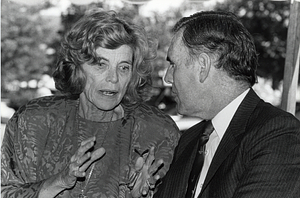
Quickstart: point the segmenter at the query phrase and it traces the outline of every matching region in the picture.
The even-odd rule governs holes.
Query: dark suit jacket
[[[229,125],[221,141],[215,154],[209,169],[201,192],[198,198],[288,198],[300,198],[300,123],[294,116],[271,105],[261,100],[252,89],[251,89],[242,102]],[[196,152],[197,133],[202,131],[202,123],[199,123],[188,130],[183,134],[175,151],[174,159],[168,172],[158,187],[158,191],[154,195],[155,198],[184,198],[187,187],[189,176]]]

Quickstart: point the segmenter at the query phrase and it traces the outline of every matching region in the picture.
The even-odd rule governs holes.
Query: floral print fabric
[[[108,152],[101,163],[97,162],[91,179],[86,188],[89,197],[107,197],[111,198],[118,197],[131,197],[125,184],[128,180],[130,171],[133,166],[138,155],[134,150],[142,152],[154,145],[156,159],[164,159],[164,165],[161,171],[162,176],[166,173],[172,160],[174,150],[179,138],[179,132],[177,126],[170,117],[166,115],[156,108],[141,104],[131,107],[123,106],[125,110],[125,117],[121,120],[115,121],[106,141],[103,136],[108,127],[106,123],[91,123],[85,120],[78,119],[77,112],[78,96],[49,96],[35,99],[19,109],[10,120],[6,128],[1,150],[2,154],[1,159],[1,194],[3,198],[14,198],[18,197],[22,198],[37,197],[40,189],[44,181],[48,178],[62,171],[69,163],[71,157],[78,148],[81,141],[86,136],[90,136],[89,131],[101,127],[97,142],[103,142],[103,146]],[[73,197],[81,190],[82,186],[78,181],[76,185],[73,189],[63,191],[56,197]],[[100,179],[102,174],[105,178],[105,181]],[[101,184],[104,181],[106,185]]]

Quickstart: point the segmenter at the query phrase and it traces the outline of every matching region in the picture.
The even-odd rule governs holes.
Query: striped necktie
[[[209,121],[203,121],[205,126],[204,125],[203,130],[204,132],[199,135],[198,144],[198,151],[190,174],[188,187],[185,198],[193,198],[196,191],[196,184],[200,175],[201,170],[203,166],[205,154],[205,144],[208,142],[210,134],[214,131],[213,124],[212,126],[211,120],[207,120]]]

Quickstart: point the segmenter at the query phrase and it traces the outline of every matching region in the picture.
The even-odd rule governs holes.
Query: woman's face
[[[108,49],[99,47],[96,51],[98,58],[98,63],[94,65],[91,65],[87,63],[83,64],[83,69],[85,73],[86,77],[86,85],[82,94],[81,98],[83,97],[91,103],[101,110],[110,110],[114,108],[119,105],[124,96],[126,92],[127,88],[132,76],[133,64],[133,53],[131,47],[124,45],[116,49]]]

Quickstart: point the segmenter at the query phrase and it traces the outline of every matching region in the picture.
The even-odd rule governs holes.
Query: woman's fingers
[[[90,137],[92,138],[89,138],[81,142],[81,144],[77,152],[77,157],[81,158],[80,157],[82,156],[90,149],[94,146],[96,138],[94,137]]]
[[[70,175],[72,175],[76,177],[84,177],[86,169],[96,160],[97,160],[103,156],[105,152],[105,150],[104,148],[100,148],[92,152],[89,152],[90,149],[94,146],[96,138],[95,137],[91,137],[81,142],[80,146],[77,151],[71,158],[70,171]]]
[[[136,171],[140,171],[143,167],[145,162],[144,161],[143,157],[138,157],[135,164],[135,169]]]
[[[81,142],[80,146],[77,151],[71,158],[71,163],[69,167],[69,174],[70,176],[81,177],[85,176],[85,173],[82,172],[82,170],[79,170],[82,165],[89,159],[91,158],[91,153],[87,151],[90,149],[94,146],[95,141],[95,137],[91,137]]]
[[[141,155],[137,158],[134,168],[135,172],[136,173],[132,175],[137,175],[134,180],[130,178],[130,185],[131,193],[133,197],[140,197],[141,195],[145,196],[152,193],[158,180],[160,179],[160,175],[158,174],[159,170],[163,167],[163,159],[155,160],[155,151],[154,153],[155,148],[151,146],[150,150],[147,150],[141,154],[139,153],[137,154]]]
[[[151,147],[147,157],[145,161],[145,163],[149,168],[151,166],[155,158],[154,151],[155,148],[153,147]]]
[[[163,160],[161,159],[155,162],[149,167],[148,171],[149,177],[146,181],[145,184],[142,189],[142,195],[146,196],[149,192],[149,190],[154,190],[157,182],[160,178],[159,174],[156,173],[162,168],[163,164]],[[152,159],[149,161],[150,162]]]
[[[83,158],[83,163],[81,163],[79,170],[81,172],[87,171],[85,170],[95,161],[101,158],[105,153],[105,149],[104,148],[100,148],[94,151],[89,155],[88,159]]]
[[[148,194],[149,190],[149,186],[148,185],[144,185],[146,186],[143,186],[141,194],[144,196]]]
[[[91,159],[93,161],[100,159],[105,153],[105,149],[102,147],[92,152]]]
[[[69,166],[62,172],[61,176],[62,184],[67,187],[73,187],[76,182],[78,177],[85,177],[87,168],[94,162],[99,159],[105,154],[105,150],[104,148],[100,148],[90,153],[90,149],[94,146],[95,142],[95,137],[91,137],[81,142],[80,146],[74,155],[71,157]]]
[[[162,168],[164,161],[163,163],[163,159],[159,159],[159,160],[153,163],[148,170],[149,174],[150,175],[152,176],[154,174],[159,170],[161,169],[159,168]]]
[[[82,141],[79,148],[76,152],[71,158],[71,163],[76,162],[86,154],[88,150],[92,148],[94,145],[95,141],[95,137],[92,137],[87,139],[83,141]]]
[[[84,140],[81,142],[81,146],[82,146],[90,142],[95,142],[96,138],[95,136],[88,138]]]

